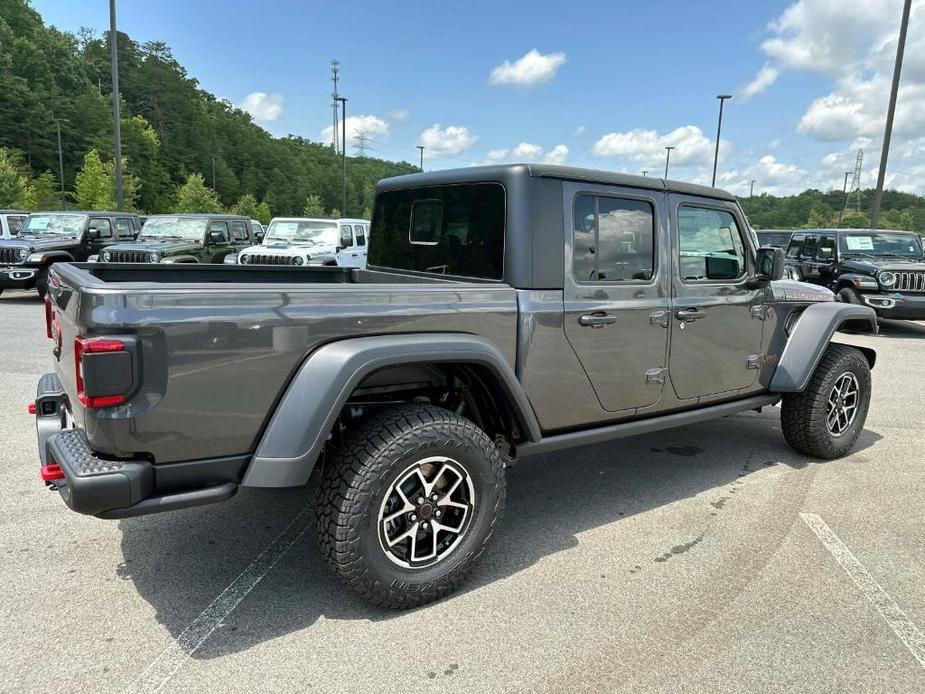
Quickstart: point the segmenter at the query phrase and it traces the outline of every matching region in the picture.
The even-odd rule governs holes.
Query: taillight
[[[98,394],[91,396],[86,395],[83,368],[83,359],[85,354],[114,353],[122,353],[126,352],[124,342],[117,339],[95,338],[86,338],[82,336],[76,336],[74,342],[75,364],[75,371],[78,400],[87,408],[100,408],[118,405],[128,401],[125,393]]]
[[[44,298],[44,305],[46,329],[46,335],[50,340],[53,336],[52,326],[53,318],[53,311],[51,301],[47,293]]]

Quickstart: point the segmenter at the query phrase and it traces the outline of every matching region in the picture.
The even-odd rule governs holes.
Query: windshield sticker
[[[49,217],[35,217],[30,219],[28,227],[31,230],[43,230],[47,229],[49,222]]]
[[[847,248],[850,250],[857,250],[862,251],[874,249],[873,238],[869,236],[847,236],[846,239]]]
[[[297,230],[298,226],[298,222],[277,222],[274,226],[274,232],[281,234],[294,234]]]

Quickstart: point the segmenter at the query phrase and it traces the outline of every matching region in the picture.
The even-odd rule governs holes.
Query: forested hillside
[[[857,208],[857,197],[851,196],[848,208],[844,210],[845,196],[841,190],[822,191],[811,189],[794,196],[780,197],[765,195],[741,198],[741,202],[753,227],[757,229],[779,229],[836,227],[863,228],[869,226],[874,190],[862,190],[860,198],[860,212]],[[911,194],[888,190],[883,193],[879,227],[885,228],[913,230],[925,235],[925,198]]]
[[[197,172],[211,188],[214,156],[216,193],[222,206],[229,207],[240,201],[246,207],[263,201],[272,215],[300,214],[307,205],[328,212],[342,206],[342,173],[340,157],[328,146],[297,137],[275,138],[254,123],[248,114],[202,90],[172,55],[169,47],[161,41],[138,42],[119,32],[120,91],[122,98],[122,147],[128,179],[126,201],[145,213],[175,210],[180,187]],[[59,206],[57,128],[60,124],[66,203],[78,204],[77,178],[88,154],[95,149],[103,165],[97,173],[111,176],[112,158],[111,88],[108,37],[85,29],[77,36],[45,26],[39,14],[23,0],[0,0],[0,149],[0,196],[0,205]],[[418,170],[411,164],[353,157],[348,161],[348,214],[369,214],[375,183],[380,178]]]

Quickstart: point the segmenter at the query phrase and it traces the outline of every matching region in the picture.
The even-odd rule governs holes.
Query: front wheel
[[[858,305],[862,303],[857,291],[849,287],[844,287],[837,292],[837,298],[839,302]]]
[[[388,608],[411,608],[433,602],[459,588],[485,550],[493,530],[501,518],[505,495],[504,461],[491,439],[470,421],[450,411],[426,404],[395,407],[375,416],[349,435],[325,468],[317,493],[318,535],[322,552],[345,583],[367,601]]]
[[[848,346],[832,344],[827,349],[804,392],[784,395],[781,416],[783,432],[789,445],[800,452],[822,459],[834,459],[846,455],[855,444],[865,424],[871,396],[871,378],[869,365],[864,355],[858,350]]]
[[[47,268],[38,272],[34,286],[41,298],[44,298],[47,292],[48,271]]]

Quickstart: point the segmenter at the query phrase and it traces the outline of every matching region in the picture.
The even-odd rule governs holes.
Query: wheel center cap
[[[430,502],[426,502],[419,506],[418,511],[420,518],[423,520],[429,519],[433,515],[434,507]]]

